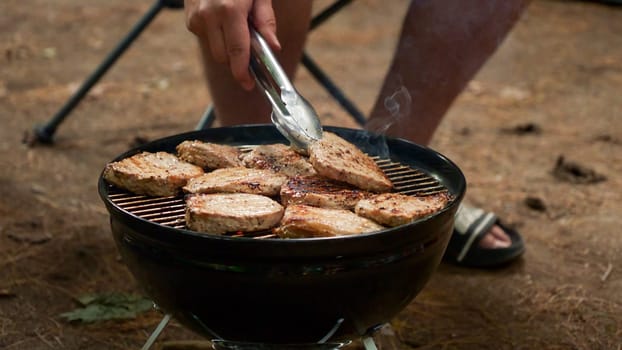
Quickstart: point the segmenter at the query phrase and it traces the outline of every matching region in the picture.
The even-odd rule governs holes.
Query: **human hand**
[[[251,90],[254,86],[255,82],[249,70],[250,52],[250,38],[249,23],[251,23],[262,36],[273,50],[280,50],[280,44],[276,35],[276,21],[271,0],[185,0],[186,26],[193,33],[208,47],[211,54],[216,62],[228,65],[235,80],[239,82],[244,89]]]

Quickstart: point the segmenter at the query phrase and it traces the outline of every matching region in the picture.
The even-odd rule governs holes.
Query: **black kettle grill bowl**
[[[164,312],[172,314],[179,322],[210,339],[265,343],[313,343],[325,340],[346,340],[358,337],[389,321],[408,305],[424,286],[441,260],[452,232],[455,213],[466,189],[465,177],[457,166],[439,153],[404,140],[388,138],[387,143],[390,160],[421,170],[437,180],[454,198],[444,209],[428,217],[409,224],[369,234],[331,238],[294,239],[234,237],[204,234],[158,224],[134,215],[115,205],[109,198],[110,187],[100,175],[99,192],[109,212],[113,236],[124,262],[148,295]],[[251,145],[286,142],[272,125],[247,125],[190,132],[157,140],[130,150],[114,160],[119,160],[142,151],[162,151],[175,152],[175,146],[185,140],[197,140],[233,145]],[[362,130],[326,127],[326,131],[333,131],[371,154],[376,154],[368,143],[370,134]]]

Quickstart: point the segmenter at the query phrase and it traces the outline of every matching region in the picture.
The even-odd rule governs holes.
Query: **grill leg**
[[[371,329],[363,336],[361,340],[365,349],[366,350],[392,350],[401,348],[400,344],[401,344],[394,330],[389,323],[381,325]]]
[[[53,143],[53,138],[57,128],[86,95],[91,89],[143,31],[151,22],[163,7],[176,8],[183,7],[183,3],[178,0],[156,0],[154,4],[114,49],[109,54],[99,66],[95,70],[83,83],[80,87],[51,119],[46,123],[35,127],[32,134],[25,141],[31,146],[37,143],[49,144]]]
[[[367,336],[362,339],[362,340],[365,350],[378,350],[378,349],[372,337],[371,336]]]
[[[160,334],[167,325],[171,318],[171,314],[165,314],[164,316],[156,328],[147,340],[146,342],[141,349],[142,350],[149,350],[151,347],[155,342],[159,336]]]

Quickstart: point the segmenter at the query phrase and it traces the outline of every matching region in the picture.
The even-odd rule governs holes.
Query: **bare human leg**
[[[250,91],[243,90],[239,83],[234,80],[227,65],[216,63],[205,45],[201,44],[201,48],[206,78],[212,99],[215,113],[218,117],[219,124],[224,126],[242,124],[269,123],[271,110],[264,96],[259,93],[257,88]],[[293,77],[301,59],[310,21],[311,14],[312,0],[272,0],[277,22],[277,36],[281,44],[282,50],[276,54],[283,68],[289,76]]]
[[[410,5],[393,59],[376,102],[372,110],[369,125],[372,129],[387,128],[387,134],[407,139],[420,144],[427,145],[448,109],[458,95],[501,43],[529,3],[529,0],[485,0],[474,2],[459,0],[413,0]],[[497,248],[508,247],[511,243],[510,237],[496,224],[483,238],[479,243],[482,248]],[[394,100],[405,94],[409,104],[405,110],[397,111]]]

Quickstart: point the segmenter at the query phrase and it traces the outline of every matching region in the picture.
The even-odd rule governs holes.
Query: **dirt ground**
[[[622,349],[622,217],[622,8],[582,2],[535,0],[503,45],[454,104],[431,146],[456,162],[467,175],[469,201],[497,212],[506,222],[520,229],[528,249],[521,261],[501,270],[483,271],[442,264],[425,289],[393,322],[400,349]],[[140,140],[151,140],[193,129],[209,101],[202,78],[193,36],[185,29],[182,11],[164,10],[57,131],[55,146],[26,147],[21,140],[36,124],[47,121],[150,5],[150,1],[42,0],[0,2],[0,304],[0,349],[138,349],[161,317],[155,310],[128,321],[109,321],[87,325],[69,323],[58,316],[77,307],[76,297],[93,292],[141,292],[119,258],[111,237],[108,216],[95,187],[104,164]],[[391,53],[406,1],[359,0],[312,34],[308,50],[364,111],[369,110]],[[356,126],[303,69],[296,85],[316,107],[326,125]],[[175,323],[167,328],[158,342],[200,339]],[[553,171],[561,156],[566,167]]]

